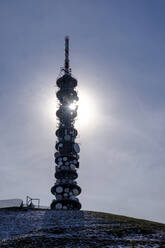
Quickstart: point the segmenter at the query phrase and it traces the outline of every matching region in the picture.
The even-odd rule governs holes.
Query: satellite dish
[[[64,192],[69,193],[69,188],[66,188],[65,187]]]
[[[70,164],[70,166],[71,170],[75,170],[75,168],[76,168],[74,164]]]
[[[67,157],[63,157],[63,161],[67,161],[68,158]]]
[[[76,153],[72,155],[74,156],[73,157],[77,159],[78,160],[79,159],[79,155]]]
[[[62,157],[60,157],[59,156],[58,161],[62,161]]]
[[[71,195],[73,196],[70,196],[71,201],[72,200],[75,200],[75,196]]]
[[[68,197],[68,193],[64,193],[64,197],[67,198]]]
[[[59,166],[63,165],[63,163],[64,162],[60,161],[58,163]]]
[[[56,199],[58,200],[62,200],[62,195],[58,194],[57,196],[56,194]]]
[[[57,186],[59,187],[56,187],[56,192],[58,193],[62,193],[63,192],[63,188],[61,186]]]
[[[79,192],[77,189],[73,189],[72,191],[75,197],[76,196],[80,193]]]
[[[62,204],[60,203],[58,203],[55,205],[56,209],[62,209]]]
[[[61,155],[60,154],[59,152],[55,152],[54,157],[57,158]]]
[[[80,151],[80,150],[79,146],[76,142],[73,146],[74,151],[77,153],[81,152]]]
[[[67,206],[63,206],[63,210],[67,210],[69,208]]]

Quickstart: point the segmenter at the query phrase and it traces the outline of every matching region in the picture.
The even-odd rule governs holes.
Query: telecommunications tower
[[[55,171],[55,176],[56,180],[55,184],[51,189],[52,194],[57,198],[51,202],[51,209],[60,210],[81,210],[81,205],[77,197],[81,192],[81,188],[77,184],[76,180],[78,176],[77,172],[77,168],[79,168],[79,154],[80,150],[79,146],[75,141],[78,132],[74,127],[75,119],[77,115],[77,110],[78,106],[77,104],[78,98],[77,93],[75,89],[77,85],[77,80],[71,76],[71,70],[69,64],[69,39],[67,36],[65,39],[65,57],[64,68],[62,68],[61,72],[64,75],[57,79],[56,84],[59,89],[56,94],[59,101],[59,108],[56,113],[58,120],[58,129],[56,130],[57,142],[55,147],[57,151],[55,153],[55,164],[56,162]]]

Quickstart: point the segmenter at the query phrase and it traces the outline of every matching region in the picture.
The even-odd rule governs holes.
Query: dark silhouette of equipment
[[[57,151],[55,153],[55,161],[56,165],[55,170],[55,178],[57,179],[55,185],[51,189],[52,194],[57,198],[51,202],[51,209],[60,210],[81,210],[81,205],[77,197],[81,192],[81,188],[77,184],[76,180],[78,176],[77,171],[79,167],[79,154],[80,150],[79,146],[75,141],[78,132],[74,127],[75,119],[77,115],[77,110],[78,106],[77,103],[78,99],[77,92],[75,89],[77,85],[77,80],[71,76],[71,70],[69,64],[69,39],[67,36],[65,39],[65,58],[64,67],[60,72],[64,74],[61,77],[57,79],[56,84],[59,89],[56,94],[59,101],[59,108],[56,113],[59,122],[58,124],[58,128],[56,131],[56,135],[58,140],[55,147]]]

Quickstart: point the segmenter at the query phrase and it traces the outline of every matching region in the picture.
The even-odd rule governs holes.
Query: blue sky
[[[13,1],[0,0],[0,111],[1,115],[0,126],[0,190],[0,199],[17,198],[25,199],[26,195],[41,198],[41,204],[49,205],[53,197],[49,191],[54,181],[54,164],[53,155],[54,151],[56,122],[54,115],[56,108],[52,112],[52,107],[55,102],[55,82],[64,59],[64,36],[69,34],[70,38],[71,53],[70,57],[73,74],[79,81],[79,93],[84,88],[87,95],[92,98],[95,111],[95,122],[89,121],[89,125],[79,127],[80,136],[77,141],[81,143],[81,156],[78,182],[83,191],[80,198],[84,209],[102,211],[165,222],[164,210],[165,206],[164,194],[165,180],[165,100],[164,96],[165,60],[165,33],[164,29],[165,21],[164,11],[165,5],[164,0],[92,0],[88,1],[38,0],[17,0]],[[89,104],[89,110],[93,111]]]

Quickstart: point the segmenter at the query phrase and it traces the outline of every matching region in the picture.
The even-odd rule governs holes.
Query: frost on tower
[[[58,128],[56,131],[57,141],[56,145],[55,160],[56,165],[55,169],[55,173],[56,183],[51,189],[52,194],[57,198],[51,202],[51,209],[60,210],[80,210],[81,205],[77,197],[81,192],[81,188],[77,184],[76,180],[78,176],[76,169],[79,168],[79,154],[80,150],[79,146],[75,141],[77,135],[77,131],[74,126],[75,119],[77,115],[77,104],[78,98],[77,93],[75,89],[77,85],[77,80],[71,76],[71,70],[69,66],[69,39],[67,36],[65,39],[65,62],[64,67],[61,71],[65,74],[62,77],[58,78],[56,84],[59,89],[56,94],[59,101],[59,108],[56,113],[58,120]]]

